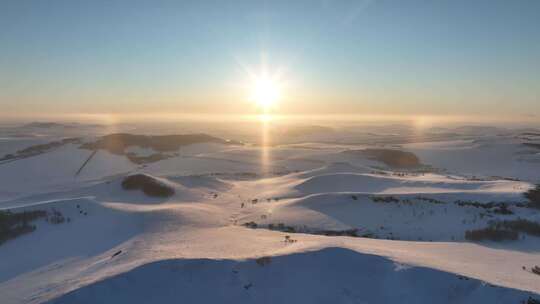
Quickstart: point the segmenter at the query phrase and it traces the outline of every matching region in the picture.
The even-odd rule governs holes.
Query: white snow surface
[[[216,302],[263,303],[519,303],[530,296],[540,298],[540,277],[525,269],[540,264],[540,239],[530,236],[516,241],[471,243],[463,239],[465,230],[485,227],[491,219],[525,218],[540,222],[539,210],[521,207],[523,192],[532,187],[540,171],[540,163],[519,161],[515,154],[528,150],[518,142],[489,140],[409,144],[403,148],[417,154],[423,163],[442,169],[431,173],[396,174],[390,167],[381,173],[380,164],[344,153],[350,146],[316,144],[269,147],[210,145],[195,145],[179,151],[181,155],[143,166],[134,165],[124,157],[99,151],[78,177],[73,175],[91,152],[70,145],[36,156],[0,165],[0,208],[17,212],[27,210],[55,210],[70,218],[69,222],[54,225],[42,219],[35,221],[37,230],[0,244],[0,303],[212,303]],[[136,172],[150,174],[174,189],[176,194],[167,198],[152,198],[137,190],[127,191],[120,186],[123,177]],[[457,206],[458,201],[507,202],[514,214],[486,216],[483,208]],[[353,228],[379,238],[316,235],[312,233],[323,230],[343,230]],[[302,233],[289,233],[261,228],[265,225],[279,223],[295,227]],[[393,196],[409,203],[376,203],[373,196]],[[258,230],[241,225],[252,221],[260,225]],[[426,198],[444,202],[439,204],[430,203]],[[470,180],[471,175],[486,178]]]

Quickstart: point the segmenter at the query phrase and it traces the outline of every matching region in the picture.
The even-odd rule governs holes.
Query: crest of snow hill
[[[154,177],[144,174],[136,174],[125,177],[122,183],[122,188],[126,190],[140,190],[149,196],[156,197],[169,197],[175,194],[175,190],[171,187],[160,181]]]

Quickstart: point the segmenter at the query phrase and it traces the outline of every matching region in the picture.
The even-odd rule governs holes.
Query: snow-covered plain
[[[0,165],[0,209],[59,211],[70,220],[57,225],[41,219],[34,222],[37,230],[0,244],[0,303],[211,303],[215,302],[264,303],[520,303],[530,297],[540,298],[540,277],[528,269],[540,263],[540,239],[529,235],[514,241],[473,243],[463,239],[466,230],[486,227],[491,220],[524,218],[540,223],[539,211],[523,207],[523,193],[540,180],[540,163],[535,160],[539,152],[524,145],[518,137],[505,134],[434,142],[394,143],[387,146],[415,153],[425,167],[418,171],[390,168],[374,160],[343,152],[371,147],[365,144],[295,143],[263,147],[251,145],[196,144],[183,147],[169,158],[144,165],[131,163],[126,157],[99,150],[78,175],[78,170],[91,153],[72,143],[41,154]],[[123,178],[132,173],[145,173],[175,190],[172,197],[152,198],[137,190],[125,191],[121,185]],[[458,201],[505,202],[512,214],[498,214],[479,207],[458,205]],[[339,231],[357,229],[361,237],[319,235],[321,231]],[[267,229],[269,224],[295,228],[289,232]],[[131,147],[130,153],[151,154],[147,148]],[[399,202],[376,202],[377,198],[397,198]],[[257,229],[246,227],[245,223],[257,223]],[[4,146],[2,152],[16,149]]]

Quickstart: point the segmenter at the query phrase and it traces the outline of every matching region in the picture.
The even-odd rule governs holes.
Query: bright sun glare
[[[279,100],[281,92],[280,91],[279,84],[271,78],[266,76],[258,76],[253,82],[251,90],[251,100],[255,102],[261,107],[266,110],[272,107]]]

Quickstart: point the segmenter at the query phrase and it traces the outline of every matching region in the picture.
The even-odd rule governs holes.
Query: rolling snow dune
[[[369,174],[341,173],[314,176],[295,186],[295,189],[304,194],[310,194],[326,192],[355,192],[378,193],[411,193],[434,192],[463,191],[480,191],[507,192],[509,187],[515,192],[521,191],[531,186],[527,183],[504,181],[485,182],[448,180],[442,181],[432,181],[419,178],[405,178],[391,177]]]
[[[203,188],[218,191],[224,191],[228,190],[232,188],[232,184],[211,176],[201,176],[193,175],[191,176],[169,176],[168,179],[171,180],[188,188]]]
[[[61,212],[63,216],[71,220],[58,224],[51,224],[42,219],[33,223],[37,228],[34,232],[23,235],[2,245],[0,249],[0,282],[5,281],[18,275],[64,259],[81,258],[89,257],[110,249],[136,235],[140,230],[140,216],[133,213],[115,210],[93,200],[85,198],[42,202],[23,207],[9,209],[13,212],[19,212],[29,210],[56,210]]]
[[[125,273],[120,274],[79,289],[48,302],[52,304],[71,303],[170,303],[178,301],[188,303],[219,303],[225,301],[231,303],[469,303],[518,303],[528,298],[529,293],[511,289],[492,286],[475,280],[440,271],[424,268],[403,266],[381,257],[363,254],[341,248],[328,248],[319,251],[300,253],[263,259],[242,261],[197,259],[173,260],[166,260],[144,265]]]
[[[127,190],[122,188],[122,182],[127,175],[119,174],[119,175],[102,179],[78,183],[76,187],[48,193],[43,193],[33,194],[15,199],[1,202],[0,207],[11,208],[42,201],[51,201],[72,198],[86,197],[99,202],[112,202],[136,204],[156,204],[170,202],[177,202],[182,201],[186,202],[198,200],[204,197],[210,189],[186,187],[165,177],[158,177],[145,174],[176,191],[171,197],[153,197],[146,194],[141,189],[135,189]],[[185,180],[190,180],[192,177],[185,177]],[[197,176],[192,178],[197,181]]]
[[[168,179],[145,174],[145,175],[174,190],[175,192],[173,196],[169,197],[152,197],[145,194],[140,190],[136,189],[130,190],[123,189],[122,182],[126,176],[119,176],[109,180],[75,192],[80,195],[94,195],[99,201],[114,202],[121,202],[147,204],[152,203],[161,203],[169,201],[191,201],[196,200],[202,197],[204,193],[196,189],[192,189]]]
[[[14,154],[18,151],[35,145],[48,143],[46,142],[50,141],[45,138],[20,137],[2,137],[0,134],[0,159],[4,157],[7,154]]]
[[[322,175],[340,173],[368,173],[373,171],[366,167],[360,167],[354,166],[347,162],[335,162],[328,165],[315,169],[302,172],[296,175],[300,178],[308,178],[317,176]]]
[[[422,241],[463,241],[466,230],[485,228],[493,218],[485,209],[468,206],[459,206],[453,201],[471,199],[465,194],[424,195],[420,198],[417,194],[393,196],[403,201],[399,203],[374,202],[369,194],[347,193],[325,193],[312,195],[302,198],[269,203],[262,203],[257,206],[257,211],[241,219],[242,223],[255,222],[262,227],[282,223],[286,226],[293,227],[297,232],[318,233],[325,231],[340,231],[352,229],[356,229],[358,235],[364,235],[377,238]],[[507,219],[525,218],[536,221],[540,220],[538,213],[526,208],[509,207],[515,214],[503,216]],[[527,250],[540,250],[540,245],[534,245],[535,240],[540,242],[539,238],[530,236],[530,245]],[[429,199],[446,200],[446,203],[431,203],[425,199]],[[490,201],[491,195],[484,201]]]
[[[0,189],[0,201],[14,198],[14,197],[36,193],[43,193],[68,189],[76,187],[85,181],[102,178],[108,176],[131,171],[136,167],[127,160],[121,156],[114,155],[107,152],[98,152],[88,164],[78,177],[74,175],[88,157],[91,152],[79,149],[74,145],[66,145],[56,150],[20,160],[4,164],[0,164],[0,180],[3,182],[2,189],[9,189],[10,195],[3,195]]]
[[[253,173],[260,173],[264,170],[259,162],[240,161],[225,159],[219,159],[200,156],[188,156],[186,157],[180,156],[163,160],[155,163],[148,164],[143,171],[151,174],[168,175],[172,176],[177,175],[194,175],[220,173],[227,173],[231,174],[248,172]],[[277,167],[277,171],[284,169]]]
[[[522,156],[533,155],[536,151],[532,148],[524,146],[521,142],[514,139],[496,137],[484,139],[480,141],[472,141],[468,143],[464,143],[454,146],[454,142],[440,142],[404,145],[404,148],[414,153],[420,158],[423,163],[452,172],[458,172],[462,174],[478,176],[500,176],[516,178],[535,182],[540,180],[540,171],[535,163],[527,160]],[[540,160],[536,155],[536,161]]]
[[[127,190],[122,187],[122,182],[128,175],[122,175],[112,177],[90,182],[86,184],[82,184],[76,189],[54,193],[31,196],[12,201],[4,202],[4,206],[13,205],[17,201],[21,202],[38,200],[43,199],[53,200],[62,197],[90,197],[96,201],[105,202],[113,202],[139,204],[152,204],[169,202],[188,201],[200,200],[207,192],[196,188],[188,187],[164,177],[158,177],[147,174],[143,174],[170,188],[176,192],[170,197],[155,197],[145,194],[142,190],[138,189]],[[184,181],[197,180],[197,177],[184,177]]]

